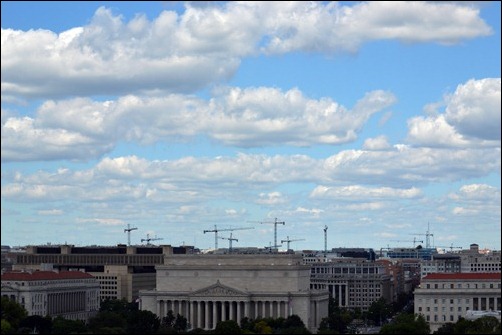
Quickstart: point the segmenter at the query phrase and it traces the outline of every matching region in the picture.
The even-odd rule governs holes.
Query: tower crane
[[[450,252],[452,252],[454,248],[455,249],[462,249],[462,247],[458,246],[453,246],[453,244],[452,242],[450,246],[437,246],[435,247],[442,248],[450,248]]]
[[[255,229],[252,227],[234,228],[218,229],[216,225],[215,225],[213,230],[204,230],[203,232],[205,233],[210,232],[214,232],[215,234],[215,249],[218,249],[218,232],[223,231],[229,231],[240,230]]]
[[[123,231],[128,233],[128,243],[129,247],[131,245],[130,234],[132,230],[136,230],[139,228],[134,227],[130,227],[130,224],[127,225],[128,228],[124,229],[125,230]]]
[[[146,241],[148,246],[149,244],[150,246],[150,241],[159,240],[163,240],[163,238],[152,238],[148,235],[150,234],[147,234],[147,238],[145,239],[141,239],[141,243],[142,242]]]
[[[287,242],[287,250],[291,249],[290,248],[290,242],[297,241],[303,241],[306,239],[289,239],[289,236],[287,236],[287,239],[283,240],[281,240],[281,243]]]
[[[428,224],[428,228],[425,234],[421,234],[415,233],[410,234],[410,235],[425,236],[426,236],[426,248],[430,248],[430,241],[429,237],[433,237],[434,236],[433,233],[430,233],[429,228],[429,222]]]
[[[412,241],[410,240],[390,240],[393,242],[413,242],[413,247],[415,247],[415,245],[417,242],[424,243],[424,241],[422,240],[417,240],[415,237]]]
[[[229,253],[233,252],[232,251],[232,242],[234,241],[238,242],[238,239],[237,238],[233,238],[232,235],[232,231],[230,234],[230,237],[217,237],[221,239],[225,239],[229,241]]]
[[[281,246],[277,244],[277,225],[280,224],[285,225],[285,222],[283,221],[278,221],[278,220],[276,217],[274,221],[262,221],[258,223],[263,224],[274,224],[274,245],[269,247],[272,248],[277,248]]]

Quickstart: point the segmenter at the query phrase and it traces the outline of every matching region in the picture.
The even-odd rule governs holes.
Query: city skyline
[[[131,233],[131,244],[138,244],[148,236],[163,239],[158,244],[193,245],[202,249],[214,248],[214,234],[204,230],[221,229],[220,237],[229,237],[231,228],[254,227],[233,231],[234,247],[265,247],[274,243],[274,219],[286,223],[277,227],[277,240],[296,239],[291,248],[323,250],[326,225],[328,247],[407,247],[431,232],[434,246],[459,246],[467,249],[472,242],[493,250],[501,250],[501,93],[500,2],[174,2],[7,2],[2,2],[2,186],[2,245],[54,244],[95,245],[127,244],[127,226],[139,228]],[[228,240],[219,239],[219,247],[228,247]]]

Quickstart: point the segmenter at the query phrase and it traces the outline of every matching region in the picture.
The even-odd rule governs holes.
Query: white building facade
[[[72,320],[81,320],[86,321],[97,313],[100,307],[99,300],[99,284],[96,279],[92,275],[78,271],[52,272],[54,271],[34,271],[32,272],[8,272],[1,275],[1,289],[2,295],[22,305],[26,310],[29,316],[34,315],[55,317],[60,316]]]
[[[443,325],[447,323],[456,323],[460,317],[465,318],[469,311],[492,311],[501,309],[501,273],[440,273],[430,274],[423,278],[419,287],[414,290],[414,313],[423,315],[426,320],[430,324],[431,332],[435,331]]]
[[[301,255],[288,254],[220,255],[173,255],[165,258],[165,264],[156,267],[157,273],[157,289],[150,291],[140,291],[140,309],[152,311],[161,318],[170,310],[187,318],[191,328],[214,329],[219,321],[234,320],[240,324],[241,319],[245,317],[253,319],[269,317],[274,318],[286,318],[293,314],[298,315],[308,329],[316,332],[323,317],[328,317],[328,307],[329,293],[324,290],[310,290],[310,266],[303,265]]]

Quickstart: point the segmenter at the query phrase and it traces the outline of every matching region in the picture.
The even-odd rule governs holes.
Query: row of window
[[[494,288],[496,284],[492,283],[488,284],[484,283],[479,284],[477,283],[473,283],[472,285],[469,283],[461,284],[463,283],[457,283],[456,288],[468,288],[466,289],[473,288],[475,289],[482,288],[484,289],[488,287],[490,288]],[[428,289],[435,288],[433,289],[444,288],[442,289],[447,288],[454,289],[455,287],[456,286],[452,283],[448,284],[442,283],[444,284],[428,284],[430,283],[426,284],[426,288]],[[497,284],[499,289],[501,288],[501,283]]]
[[[430,312],[431,310],[431,309],[428,305],[425,309],[425,311]],[[457,309],[458,312],[462,312],[462,307],[460,306],[458,306]],[[434,312],[438,312],[438,308],[436,305],[433,309]],[[450,312],[454,312],[454,308],[452,305],[449,309]],[[446,307],[442,307],[441,311],[444,312],[446,312]],[[419,306],[418,309],[419,312],[422,312],[422,306]],[[465,311],[468,311],[469,309],[469,307],[465,307]]]

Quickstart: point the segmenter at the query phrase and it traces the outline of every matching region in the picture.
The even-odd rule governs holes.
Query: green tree
[[[11,334],[14,332],[14,328],[11,325],[7,320],[2,318],[1,321],[1,334]]]
[[[80,334],[87,333],[89,330],[87,326],[84,321],[78,320],[72,320],[66,319],[58,315],[52,322],[52,334]]]
[[[272,334],[272,328],[268,325],[266,321],[262,320],[257,320],[255,324],[254,323],[254,327],[253,331],[258,334]]]
[[[444,324],[434,332],[432,333],[435,334],[455,334],[455,324],[453,323],[448,323]]]
[[[143,310],[128,312],[127,325],[127,329],[129,334],[153,334],[158,330],[160,325],[160,321],[156,314],[150,311]]]
[[[372,321],[376,325],[381,325],[383,321],[392,315],[392,305],[387,303],[385,298],[382,297],[375,301],[369,306],[367,314],[367,318]]]
[[[310,334],[301,318],[298,315],[294,314],[287,317],[284,321],[279,333],[282,334]]]
[[[319,327],[318,331],[322,331],[324,333],[331,333],[328,331],[334,331],[337,333],[346,333],[348,325],[352,322],[353,318],[350,312],[341,309],[337,306],[334,306],[331,312],[328,317],[322,319]]]
[[[9,299],[9,298],[2,296],[1,301],[1,319],[7,321],[14,330],[18,328],[21,320],[27,317],[27,312],[24,307],[15,301]]]
[[[21,320],[19,326],[21,328],[26,328],[30,330],[30,332],[35,332],[39,334],[51,334],[52,330],[53,322],[52,318],[49,316],[44,317],[37,315],[31,315]]]
[[[222,321],[218,322],[215,328],[214,333],[215,334],[242,334],[242,330],[241,329],[235,320],[230,320],[226,321]]]
[[[380,334],[430,334],[430,328],[428,323],[427,323],[422,315],[409,314],[405,313],[401,313],[390,323],[383,326],[380,331]]]
[[[108,311],[100,311],[96,316],[90,319],[88,325],[91,331],[96,334],[100,334],[105,332],[109,334],[111,330],[112,331],[121,331],[125,334],[127,325],[126,317],[116,312]]]

